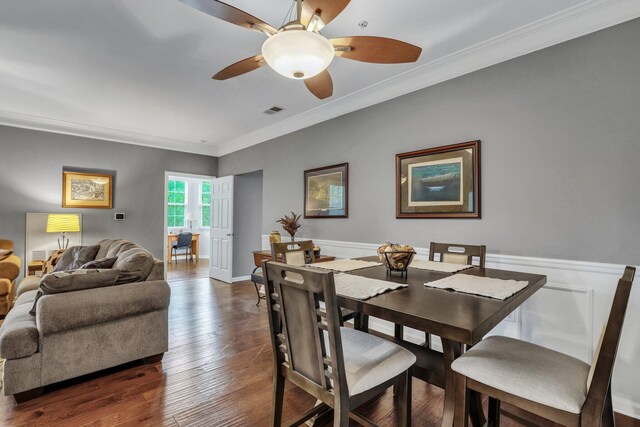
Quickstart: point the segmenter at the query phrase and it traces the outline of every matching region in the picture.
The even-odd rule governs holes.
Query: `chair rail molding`
[[[506,269],[547,275],[547,285],[538,292],[500,324],[490,333],[508,336],[533,342],[573,356],[590,364],[602,329],[606,322],[617,283],[624,270],[624,265],[497,254],[487,254],[486,263],[487,268]],[[640,390],[637,386],[637,374],[640,370],[640,359],[636,356],[640,350],[640,339],[633,326],[640,324],[640,289],[635,289],[632,293],[617,358],[613,381],[613,402],[615,411],[636,418],[640,418]],[[297,240],[311,240],[322,248],[322,252],[341,258],[349,258],[375,255],[379,244],[318,239],[308,237],[296,236]],[[393,324],[380,319],[370,318],[370,328],[393,335]],[[424,341],[424,333],[405,327],[405,338],[417,343]],[[428,248],[415,248],[418,258],[427,259]],[[262,235],[262,250],[270,250],[269,235]],[[440,340],[434,337],[433,348],[442,351]],[[291,241],[287,236],[282,236],[283,241]]]

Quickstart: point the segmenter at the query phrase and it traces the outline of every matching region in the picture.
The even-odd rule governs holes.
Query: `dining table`
[[[385,337],[413,351],[417,357],[413,375],[444,388],[445,392],[442,427],[452,427],[455,403],[454,382],[454,373],[451,369],[451,363],[467,349],[477,344],[497,325],[546,284],[546,275],[497,269],[473,267],[454,273],[449,273],[409,267],[406,273],[389,271],[383,264],[345,272],[354,275],[408,285],[409,286],[386,292],[364,300],[337,294],[337,302],[341,307],[441,337],[443,353],[429,348],[371,330],[370,332]],[[480,277],[529,282],[526,287],[504,300],[426,286],[424,284],[444,278],[453,274],[461,274]],[[485,421],[479,397],[470,403],[470,416],[473,426],[483,425]],[[365,261],[379,261],[377,256],[356,258]]]

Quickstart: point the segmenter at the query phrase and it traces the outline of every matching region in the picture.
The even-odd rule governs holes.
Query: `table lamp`
[[[192,212],[188,212],[185,216],[184,220],[188,221],[189,227],[189,231],[192,231],[192,222],[196,219],[194,214]]]
[[[58,243],[59,249],[67,249],[69,242],[69,238],[65,237],[67,232],[79,232],[80,230],[79,215],[75,214],[48,214],[46,232],[49,233],[53,233],[57,232],[62,234],[61,238],[58,239]]]

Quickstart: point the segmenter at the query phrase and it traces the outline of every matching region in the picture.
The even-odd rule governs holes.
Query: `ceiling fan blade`
[[[305,79],[304,82],[306,86],[314,95],[320,99],[324,99],[332,96],[333,92],[333,84],[332,79],[328,71],[324,69],[324,71],[317,75],[308,79]]]
[[[270,25],[255,17],[241,10],[220,1],[214,0],[179,0],[183,3],[214,17],[245,28],[255,30],[261,32],[265,31],[274,35],[278,31]]]
[[[318,13],[323,24],[325,26],[338,16],[346,7],[350,2],[350,0],[303,0],[302,5],[302,10],[301,21],[303,25],[307,26],[315,14]]]
[[[250,57],[237,62],[223,69],[214,75],[212,78],[218,80],[224,80],[241,75],[254,70],[261,67],[266,63],[263,58],[262,54]]]
[[[364,62],[386,64],[415,62],[419,57],[422,51],[421,48],[399,40],[381,37],[369,36],[353,36],[351,37],[334,38],[329,40],[336,48],[335,55],[341,57]]]

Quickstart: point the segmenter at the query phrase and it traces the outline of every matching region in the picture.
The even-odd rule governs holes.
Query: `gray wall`
[[[233,263],[233,277],[248,276],[255,267],[252,256],[252,251],[261,249],[262,210],[263,204],[263,174],[261,170],[250,173],[236,176],[234,180],[234,232]]]
[[[639,264],[637,237],[640,233],[640,59],[640,20],[636,20],[540,51],[313,126],[220,158],[219,163],[220,176],[262,169],[264,174],[263,234],[277,228],[274,221],[287,211],[303,211],[303,170],[343,162],[350,162],[349,219],[304,220],[300,237],[374,243],[390,240],[425,247],[430,240],[487,244],[489,253],[620,263]],[[481,194],[482,220],[395,219],[394,155],[398,153],[477,139],[481,140]]]
[[[217,175],[217,158],[92,139],[0,126],[0,238],[13,239],[17,254],[23,257],[25,241],[25,220],[27,212],[75,212],[83,214],[83,243],[95,243],[102,238],[125,238],[140,244],[161,259],[166,240],[164,236],[164,170],[207,175]],[[61,209],[63,167],[115,171],[113,209]],[[126,221],[113,221],[113,212],[126,212]]]

